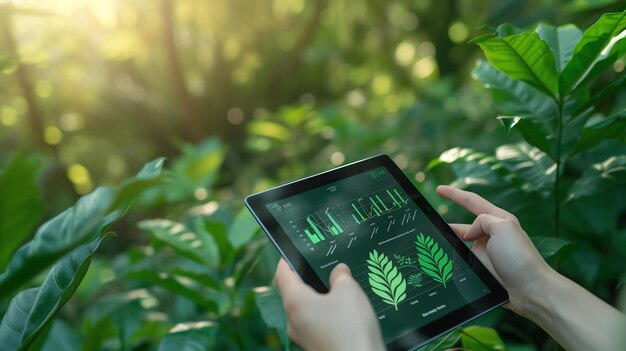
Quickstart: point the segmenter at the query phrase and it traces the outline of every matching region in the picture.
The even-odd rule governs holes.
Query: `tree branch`
[[[185,81],[179,58],[177,46],[175,40],[175,35],[174,0],[161,0],[161,7],[163,26],[163,35],[166,52],[168,73],[181,114],[182,123],[186,138],[194,142],[198,142],[204,138],[206,131],[203,117],[198,108],[193,98],[186,87]]]

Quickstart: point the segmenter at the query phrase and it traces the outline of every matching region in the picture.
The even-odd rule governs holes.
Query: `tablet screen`
[[[340,262],[346,263],[370,300],[380,322],[385,340],[396,339],[488,294],[490,290],[447,241],[418,205],[407,194],[384,166],[341,179],[341,180],[266,204],[267,209],[323,282],[328,288],[328,278],[333,267]]]

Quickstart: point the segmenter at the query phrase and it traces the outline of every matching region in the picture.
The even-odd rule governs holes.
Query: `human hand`
[[[461,239],[473,242],[472,251],[504,287],[509,292],[510,304],[506,307],[523,316],[527,316],[526,308],[528,297],[539,292],[533,290],[537,283],[546,279],[555,272],[543,259],[514,215],[496,206],[474,193],[447,186],[438,186],[437,194],[464,207],[477,216],[472,224],[450,224]]]
[[[373,309],[367,297],[362,289],[354,279],[348,266],[340,263],[332,271],[330,275],[330,291],[326,294],[320,294],[306,284],[293,272],[285,261],[281,258],[277,267],[275,278],[282,297],[288,320],[288,332],[290,337],[305,350],[385,350],[380,328]]]

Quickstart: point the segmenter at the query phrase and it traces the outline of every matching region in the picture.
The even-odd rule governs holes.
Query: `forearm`
[[[540,278],[529,289],[525,303],[523,314],[544,329],[560,344],[568,350],[617,350],[624,346],[626,330],[626,316],[617,310],[567,278],[550,269],[550,273],[546,274]]]

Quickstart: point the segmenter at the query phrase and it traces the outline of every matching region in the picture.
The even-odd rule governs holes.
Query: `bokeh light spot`
[[[420,44],[418,51],[419,56],[424,57],[430,57],[435,55],[436,51],[436,49],[433,43],[427,41]]]
[[[194,196],[196,199],[201,201],[207,199],[208,195],[208,191],[204,188],[196,188],[194,192]]]
[[[411,43],[407,42],[402,42],[396,49],[395,53],[395,57],[397,62],[403,65],[407,65],[411,63],[415,56],[416,52],[415,48]]]
[[[456,43],[461,43],[466,41],[468,37],[469,33],[468,29],[466,25],[460,22],[455,22],[449,27],[448,34],[451,40]]]
[[[345,161],[345,157],[343,153],[339,152],[334,152],[333,154],[332,152],[330,159],[332,164],[337,165],[341,165]]]
[[[427,77],[434,73],[436,67],[436,63],[434,61],[431,57],[424,57],[415,64],[413,68],[413,74],[418,78],[422,79]]]
[[[239,108],[237,107],[233,107],[228,110],[227,114],[227,118],[228,122],[234,125],[237,125],[242,123],[244,119],[244,115],[243,111]]]
[[[15,125],[18,119],[18,114],[16,110],[8,106],[3,106],[0,112],[0,122],[6,126],[11,126]]]
[[[392,81],[390,77],[388,75],[380,74],[382,75],[378,75],[373,79],[372,84],[372,90],[375,94],[380,95],[384,95],[390,93],[392,85]]]
[[[39,80],[35,85],[35,92],[38,97],[43,98],[47,98],[51,96],[53,91],[53,87],[52,85],[49,81],[43,80]]]
[[[44,135],[44,139],[47,144],[51,145],[55,145],[59,144],[62,140],[63,136],[61,131],[59,128],[52,126],[45,128]]]
[[[60,117],[59,124],[60,128],[64,131],[68,132],[81,130],[84,126],[85,121],[81,115],[76,113],[65,113]]]
[[[415,174],[415,180],[419,183],[420,183],[424,182],[425,178],[425,173],[423,172],[419,172]]]
[[[69,166],[67,173],[70,180],[73,183],[76,190],[79,194],[84,194],[92,190],[93,187],[88,170],[84,166],[80,164],[73,164]]]

